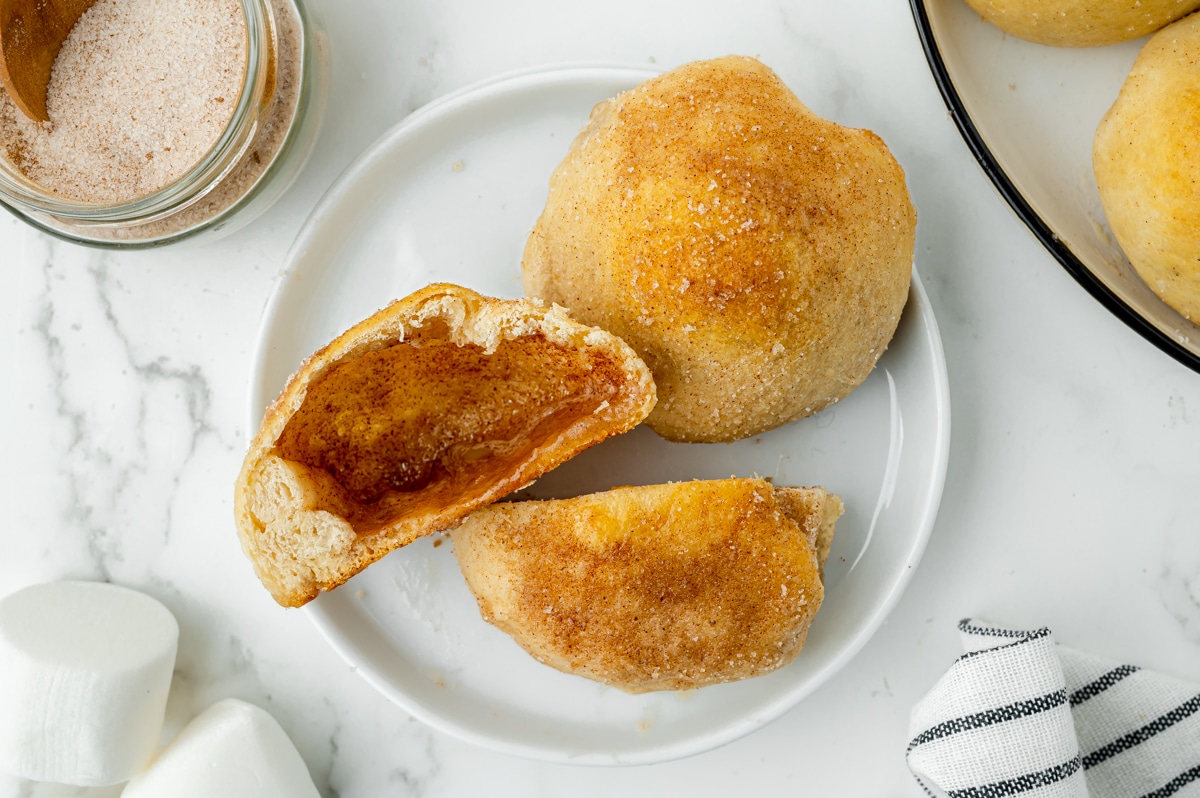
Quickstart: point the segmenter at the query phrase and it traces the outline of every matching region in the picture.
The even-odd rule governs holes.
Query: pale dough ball
[[[909,290],[916,218],[900,167],[877,135],[824,120],[805,107],[771,70],[752,58],[730,57],[682,66],[599,105],[551,178],[548,202],[528,239],[522,266],[528,295],[567,306],[574,317],[619,335],[641,355],[654,375],[660,401],[646,422],[667,439],[705,442],[728,441],[750,436],[815,412],[845,396],[867,377],[894,333]]]
[[[1093,166],[1104,210],[1113,234],[1140,276],[1165,302],[1191,320],[1200,323],[1200,15],[1193,15],[1165,28],[1146,42],[1115,102],[1097,128],[1093,149]]]
[[[966,0],[967,4],[988,21],[1011,35],[1044,45],[1075,47],[1099,46],[1132,40],[1149,34],[1199,8],[1200,0],[987,0]]]

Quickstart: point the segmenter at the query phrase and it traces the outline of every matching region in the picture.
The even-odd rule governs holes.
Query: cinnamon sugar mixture
[[[246,20],[239,0],[99,0],[79,20],[57,57],[48,92],[49,125],[27,119],[0,90],[0,150],[16,168],[44,189],[71,200],[99,203],[127,202],[161,189],[181,177],[207,154],[229,124],[243,85],[247,57]]]

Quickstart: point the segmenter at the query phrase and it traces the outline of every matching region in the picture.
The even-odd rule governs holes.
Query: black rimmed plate
[[[1200,328],[1161,301],[1137,275],[1114,239],[1105,220],[1091,167],[1091,144],[1096,126],[1113,102],[1144,40],[1097,48],[1058,48],[1030,43],[1007,35],[982,19],[961,0],[909,0],[931,71],[953,118],[969,148],[1006,201],[1059,263],[1095,298],[1138,333],[1183,364],[1200,372]]]

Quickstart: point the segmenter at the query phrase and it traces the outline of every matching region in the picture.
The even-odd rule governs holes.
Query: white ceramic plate
[[[936,324],[919,281],[915,281],[897,336],[875,372],[858,391],[828,411],[753,439],[726,445],[668,444],[644,427],[599,445],[538,481],[528,493],[539,498],[578,495],[619,485],[760,474],[783,484],[822,484],[843,496],[847,505],[827,568],[827,596],[801,655],[792,665],[766,677],[695,691],[634,696],[541,666],[504,634],[482,621],[449,546],[428,538],[397,551],[308,606],[311,617],[330,642],[368,681],[411,714],[451,734],[493,749],[547,760],[592,764],[648,763],[693,754],[740,737],[785,712],[846,663],[878,627],[905,587],[924,548],[940,501],[949,444],[949,402],[944,358]],[[434,280],[455,282],[497,297],[522,296],[519,263],[525,237],[544,204],[549,176],[595,103],[638,83],[653,73],[614,67],[569,67],[513,75],[451,95],[415,113],[377,142],[341,177],[308,220],[295,245],[265,314],[251,387],[251,430],[302,358],[374,310]]]
[[[1007,35],[982,19],[961,0],[910,0],[927,59],[948,107],[970,149],[1002,195],[1047,249],[1080,284],[1119,318],[1177,360],[1200,372],[1200,328],[1161,301],[1138,276],[1113,238],[1105,220],[1091,164],[1092,141],[1097,124],[1112,105],[1144,40],[1097,48],[1057,48],[1032,43]]]

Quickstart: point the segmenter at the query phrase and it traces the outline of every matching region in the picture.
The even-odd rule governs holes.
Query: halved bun
[[[766,674],[790,662],[801,649],[824,594],[819,571],[843,507],[839,498],[819,488],[776,488],[762,479],[729,479],[622,488],[572,499],[495,504],[475,512],[451,534],[457,559],[486,620],[509,634],[541,663],[634,693],[692,688]]]
[[[304,363],[269,409],[247,453],[235,490],[235,517],[242,546],[264,585],[281,605],[298,606],[335,587],[387,553],[419,537],[451,527],[473,510],[520,488],[595,443],[636,426],[654,406],[656,389],[645,365],[618,337],[571,320],[563,308],[488,298],[461,287],[437,283],[396,302],[341,335]]]

